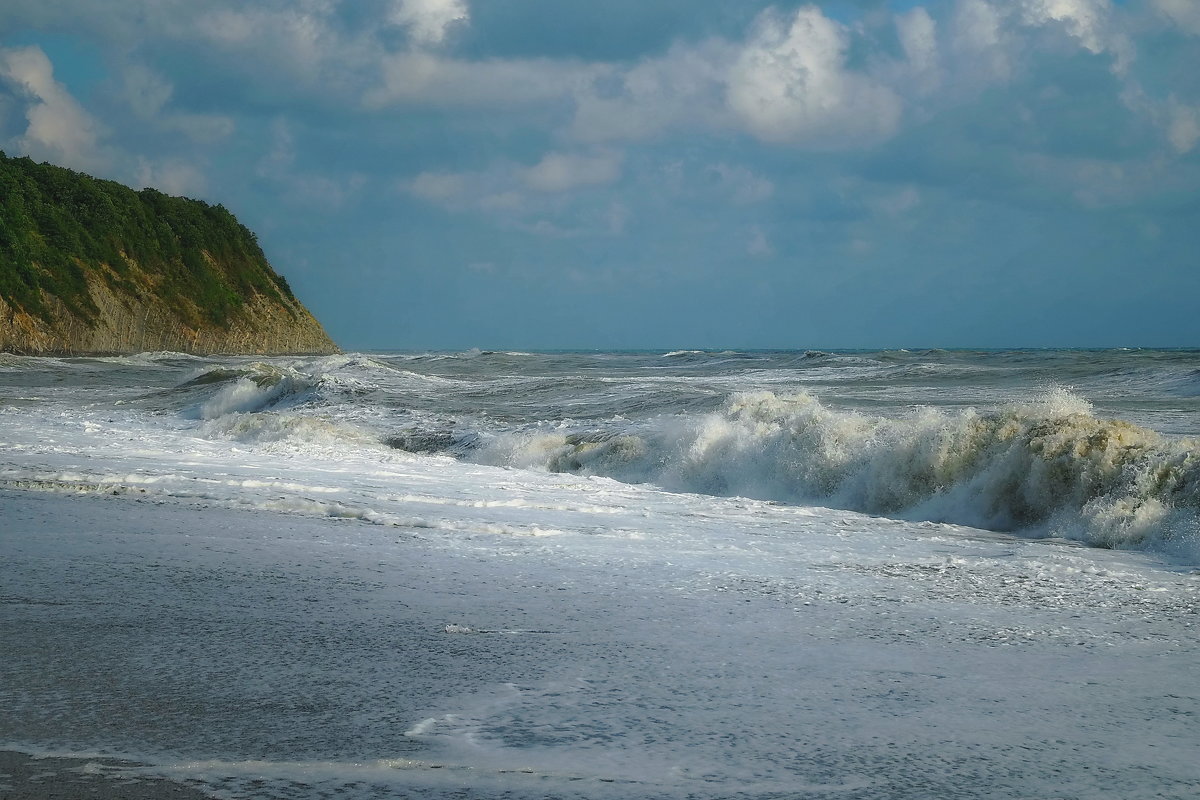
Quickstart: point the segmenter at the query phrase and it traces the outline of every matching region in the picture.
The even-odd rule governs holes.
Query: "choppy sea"
[[[224,797],[677,797],[1189,797],[1200,777],[1196,568],[1200,563],[1200,350],[501,352],[376,352],[300,358],[202,358],[169,352],[106,358],[0,357],[0,632],[0,746],[32,752],[125,757]]]

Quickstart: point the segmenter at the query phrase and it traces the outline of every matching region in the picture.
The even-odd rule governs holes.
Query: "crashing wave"
[[[1151,540],[1176,541],[1200,538],[1200,441],[1168,438],[1124,421],[1097,418],[1086,401],[1064,390],[1054,390],[1035,403],[1008,406],[994,412],[921,410],[898,420],[827,408],[811,395],[778,396],[770,392],[733,395],[719,412],[699,417],[667,418],[638,431],[511,436],[495,438],[475,457],[489,462],[607,476],[631,482],[651,482],[672,490],[796,502],[814,502],[876,514],[1064,536],[1107,547],[1136,546]]]
[[[314,378],[296,370],[263,363],[254,363],[242,369],[217,368],[204,372],[183,385],[189,387],[224,383],[221,389],[196,407],[195,415],[204,420],[211,420],[233,413],[252,413],[278,406],[286,401],[296,401],[316,386]]]

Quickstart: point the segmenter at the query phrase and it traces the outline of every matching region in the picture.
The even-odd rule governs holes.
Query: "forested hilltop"
[[[27,353],[106,353],[166,350],[199,353],[308,353],[337,351],[335,344],[268,263],[254,235],[222,206],[171,196],[149,188],[137,192],[121,184],[23,158],[10,158],[0,151],[0,351]]]

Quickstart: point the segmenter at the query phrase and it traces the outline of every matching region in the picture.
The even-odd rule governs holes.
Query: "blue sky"
[[[258,0],[107,0],[7,0],[0,9],[0,149],[141,186],[221,202],[257,233],[270,259],[344,348],[504,348],[1198,346],[1200,338],[1200,3],[1195,0],[971,0],[815,3],[689,0]]]

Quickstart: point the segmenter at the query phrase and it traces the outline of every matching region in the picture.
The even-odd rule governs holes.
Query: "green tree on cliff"
[[[254,235],[222,206],[166,195],[149,187],[138,192],[120,184],[25,158],[10,158],[0,151],[0,296],[10,305],[49,320],[45,295],[56,296],[77,316],[90,320],[97,312],[88,292],[88,273],[98,276],[115,289],[131,295],[149,295],[193,323],[225,324],[253,294],[294,299],[287,282],[270,267]],[[151,280],[134,280],[133,263]]]

